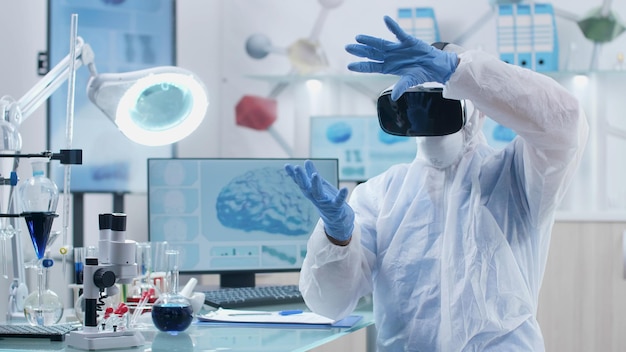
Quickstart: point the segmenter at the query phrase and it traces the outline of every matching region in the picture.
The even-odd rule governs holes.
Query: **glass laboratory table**
[[[365,328],[367,351],[375,351],[375,332],[371,307],[370,303],[360,304],[354,314],[364,317],[350,328],[289,327],[274,326],[262,327],[253,327],[230,325],[214,325],[195,322],[185,331],[174,336],[159,331],[155,328],[144,329],[140,330],[146,341],[145,345],[133,348],[106,350],[99,351],[127,351],[132,352],[165,351],[169,352],[182,351],[227,351],[236,352],[240,351],[253,352],[269,351],[273,352],[290,351],[308,351]],[[8,338],[0,340],[0,351],[69,351],[73,352],[82,351],[68,346],[66,342],[57,342],[41,338]],[[303,309],[303,305],[291,304],[282,306],[258,307],[259,310]]]

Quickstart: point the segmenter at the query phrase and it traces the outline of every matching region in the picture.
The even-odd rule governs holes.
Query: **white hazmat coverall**
[[[395,165],[385,172],[355,187],[348,202],[355,213],[355,224],[350,243],[346,246],[333,245],[326,236],[321,219],[310,239],[300,278],[300,287],[309,309],[329,317],[340,318],[350,314],[362,296],[372,293],[378,351],[544,351],[544,342],[536,317],[539,291],[544,273],[555,212],[580,161],[588,133],[588,124],[577,100],[556,82],[544,75],[509,64],[480,51],[467,51],[460,54],[458,67],[444,86],[444,98],[470,100],[476,108],[463,128],[464,150],[452,165],[442,168],[435,167],[418,154],[413,163]],[[516,132],[518,136],[501,151],[488,146],[480,127],[485,115]]]

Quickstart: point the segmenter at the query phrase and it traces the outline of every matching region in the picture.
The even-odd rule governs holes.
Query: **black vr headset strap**
[[[435,42],[430,45],[438,49],[442,50],[450,43],[446,42]]]

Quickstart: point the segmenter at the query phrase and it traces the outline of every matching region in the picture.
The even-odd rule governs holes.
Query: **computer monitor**
[[[319,213],[283,169],[285,164],[303,165],[306,159],[250,158],[149,158],[148,163],[148,206],[149,240],[153,242],[168,241],[168,247],[179,250],[181,261],[179,270],[181,274],[219,274],[221,287],[238,287],[255,286],[255,273],[284,272],[299,272],[306,253],[306,243],[319,218]],[[332,184],[338,186],[338,159],[330,158],[312,159],[320,175]]]
[[[414,137],[395,136],[385,133],[380,127],[377,116],[310,116],[310,156],[314,158],[337,158],[340,164],[339,179],[346,182],[363,182],[385,171],[393,165],[401,163],[411,163],[415,157],[417,149]]]

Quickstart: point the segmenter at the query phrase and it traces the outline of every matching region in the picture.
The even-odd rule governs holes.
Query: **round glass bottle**
[[[175,335],[187,329],[190,325],[193,319],[193,309],[189,300],[178,292],[179,271],[178,262],[179,252],[176,250],[167,250],[165,254],[167,266],[166,277],[166,292],[162,294],[154,304],[151,313],[153,322],[157,329]]]
[[[24,301],[24,313],[27,320],[31,325],[49,326],[58,323],[61,319],[63,315],[63,305],[59,297],[56,293],[49,289],[49,271],[53,263],[52,259],[46,258],[41,261],[41,266],[38,271],[38,289],[30,294]]]

